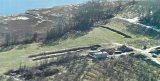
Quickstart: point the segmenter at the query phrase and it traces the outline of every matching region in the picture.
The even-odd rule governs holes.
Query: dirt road
[[[150,52],[157,48],[159,48],[160,46],[151,47],[151,48],[144,50],[136,48],[131,46],[126,46],[130,48],[131,48],[136,51],[140,53],[145,55],[146,56],[150,59],[158,64],[160,64],[160,60],[157,58],[152,57],[151,53],[148,52]],[[112,44],[117,45],[124,45],[122,44],[116,43],[112,43]]]
[[[148,28],[158,32],[160,32],[160,30],[153,27],[154,26],[150,26],[143,24],[139,23],[139,19],[140,18],[136,17],[132,19],[130,19],[119,17],[115,17],[115,19],[118,19],[129,22],[129,23],[136,24],[142,27]]]

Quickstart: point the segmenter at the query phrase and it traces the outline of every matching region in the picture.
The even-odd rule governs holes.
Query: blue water
[[[27,10],[34,9],[45,8],[49,7],[58,6],[72,4],[77,4],[82,3],[87,1],[89,0],[0,0],[0,16],[5,16],[14,15],[18,14],[23,13]]]

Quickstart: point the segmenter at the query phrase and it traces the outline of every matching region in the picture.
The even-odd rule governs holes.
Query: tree
[[[76,23],[77,28],[81,30],[85,30],[92,26],[93,24],[93,22],[100,20],[102,17],[103,11],[103,7],[100,2],[101,1],[95,0],[91,0],[93,1],[90,1],[78,7],[80,8],[76,11],[74,20],[76,20],[77,25]]]
[[[11,43],[11,34],[10,33],[6,33],[5,36],[5,46],[9,46]]]

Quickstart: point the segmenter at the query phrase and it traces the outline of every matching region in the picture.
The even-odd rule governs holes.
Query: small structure
[[[122,46],[116,49],[118,50],[116,51],[120,51],[124,53],[125,52],[129,52],[133,51],[133,49],[128,47],[125,45]]]
[[[160,54],[160,49],[156,49],[158,54],[159,52]]]
[[[90,46],[91,50],[96,50],[100,47],[102,46],[100,45],[96,44],[98,45],[94,45]]]
[[[155,50],[148,52],[151,53],[152,57],[157,58],[160,53],[160,49],[155,49]]]
[[[158,55],[156,53],[152,53],[152,57],[157,58]]]
[[[107,58],[109,54],[108,53],[104,51],[104,52],[91,51],[89,51],[89,56],[97,60],[99,60]]]
[[[110,55],[113,55],[114,54],[116,49],[114,48],[111,48],[107,49],[103,49],[99,50],[102,52],[106,52]]]
[[[122,54],[124,52],[120,51],[115,51],[115,54]]]
[[[156,53],[154,51],[150,51],[149,53]]]
[[[160,49],[160,47],[157,47],[156,50],[159,49]]]

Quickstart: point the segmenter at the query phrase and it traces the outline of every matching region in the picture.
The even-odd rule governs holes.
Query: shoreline
[[[42,8],[37,8],[25,10],[25,11],[20,13],[9,15],[3,16],[5,15],[0,15],[0,17],[12,17],[26,14],[27,11],[36,11],[46,9],[50,9],[58,7],[62,7],[71,6],[81,5],[79,4],[70,4],[66,5],[53,6]]]

